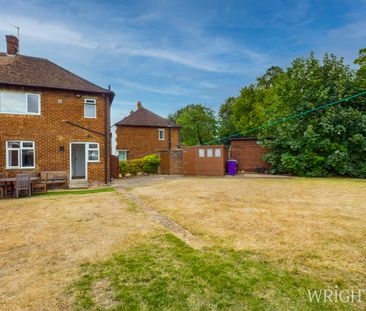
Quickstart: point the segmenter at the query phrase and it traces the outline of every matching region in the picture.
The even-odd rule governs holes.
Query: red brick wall
[[[117,150],[128,150],[127,155],[128,160],[139,158],[150,154],[169,149],[169,129],[165,127],[165,140],[159,140],[158,135],[158,127],[135,127],[117,126],[116,133],[117,136],[116,139],[117,142],[116,147]],[[179,128],[171,128],[171,149],[176,149],[179,144]]]
[[[111,155],[111,175],[113,179],[118,179],[119,177],[120,172],[119,165],[119,161],[118,156]]]
[[[179,175],[183,174],[183,151],[182,149],[178,149],[176,150],[164,151],[159,153],[160,155],[160,165],[159,169],[160,169],[159,173],[165,175]]]
[[[160,164],[158,173],[161,174],[165,175],[169,175],[170,173],[170,155],[168,151],[164,151],[159,153],[160,159]]]
[[[183,150],[181,149],[177,150],[171,150],[170,153],[170,174],[175,175],[179,175],[183,174]]]
[[[100,183],[104,182],[104,136],[93,133],[66,123],[64,119],[99,132],[104,133],[104,100],[101,95],[91,94],[84,94],[80,92],[49,90],[42,90],[31,88],[23,91],[41,94],[41,115],[20,115],[0,114],[0,170],[5,170],[6,166],[6,141],[11,140],[27,140],[35,142],[35,160],[36,168],[43,171],[47,170],[66,171],[69,177],[70,171],[70,142],[98,142],[100,147],[100,162],[96,163],[88,163],[88,181],[91,183]],[[88,119],[84,118],[84,98],[95,98],[97,107],[97,119]],[[107,172],[107,176],[109,181],[110,169],[110,138],[108,134],[107,163],[108,167]],[[108,129],[110,126],[109,116],[110,112],[109,106],[107,111]],[[7,171],[12,174],[16,173],[18,170]],[[11,90],[8,88],[0,87],[0,90]],[[62,99],[63,103],[58,103],[58,99]],[[64,147],[64,152],[60,151],[60,147]],[[18,89],[13,88],[13,90],[22,90]],[[75,95],[81,95],[79,98]]]
[[[231,143],[231,159],[238,160],[238,171],[255,172],[257,167],[264,167],[269,169],[269,163],[262,160],[263,155],[266,154],[266,149],[260,145],[257,144],[257,140],[253,139],[254,140],[233,140]]]

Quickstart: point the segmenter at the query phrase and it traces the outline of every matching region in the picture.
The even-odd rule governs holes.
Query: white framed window
[[[221,149],[220,148],[216,148],[215,151],[215,157],[221,157]]]
[[[158,134],[159,140],[165,140],[165,129],[158,129]]]
[[[89,143],[87,144],[88,162],[99,162],[100,160],[100,156],[99,143]]]
[[[125,150],[118,150],[118,157],[119,161],[123,161],[127,160],[127,151]]]
[[[36,94],[17,92],[0,91],[0,113],[5,114],[17,114],[36,115],[40,115],[41,109],[40,98],[40,94]]]
[[[96,99],[84,99],[84,118],[96,118]]]
[[[199,151],[199,156],[200,158],[204,158],[205,156],[205,150],[202,148],[200,148]]]
[[[31,169],[35,168],[35,145],[33,141],[6,141],[6,169]]]
[[[207,157],[213,157],[213,149],[207,149],[206,151],[207,153]]]

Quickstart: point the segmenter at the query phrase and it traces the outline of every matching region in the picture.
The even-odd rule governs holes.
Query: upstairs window
[[[200,158],[204,158],[205,156],[205,149],[201,149],[200,147],[199,152],[199,156]]]
[[[206,150],[207,152],[207,157],[213,157],[213,149],[208,149]]]
[[[14,169],[35,168],[35,153],[34,142],[30,141],[8,141],[6,144],[6,165],[7,169]]]
[[[0,113],[7,114],[19,114],[40,115],[40,94],[34,94],[18,92],[10,92],[2,91],[0,94]]]
[[[163,129],[158,129],[158,134],[159,140],[165,140],[165,130]]]
[[[87,118],[96,118],[96,100],[94,99],[85,99],[84,102],[84,117]]]

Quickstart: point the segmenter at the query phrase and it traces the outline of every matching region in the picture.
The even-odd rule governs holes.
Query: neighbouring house
[[[14,36],[6,36],[7,48],[7,53],[0,53],[0,168],[11,174],[24,171],[66,171],[71,181],[88,184],[93,183],[108,183],[110,179],[110,109],[114,96],[113,92],[98,86],[66,70],[46,59],[20,55],[18,38]]]
[[[251,172],[261,172],[265,171],[269,169],[269,163],[262,160],[267,151],[260,143],[256,138],[248,137],[243,137],[241,138],[232,138],[230,144],[230,158],[238,161],[238,171]]]
[[[137,101],[137,111],[131,111],[130,115],[115,124],[116,128],[116,150],[118,154],[119,160],[129,160],[143,157],[150,154],[166,151],[178,149],[180,148],[180,127],[173,122],[162,117],[154,113],[143,107],[140,101]]]

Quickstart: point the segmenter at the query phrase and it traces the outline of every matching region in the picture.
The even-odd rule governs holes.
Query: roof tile
[[[116,125],[123,126],[134,126],[155,127],[179,127],[181,126],[175,124],[175,123],[156,114],[148,110],[143,107],[139,107],[136,111],[132,111],[131,114],[120,121],[116,123]]]
[[[0,53],[0,84],[16,85],[36,87],[51,88],[98,93],[107,93],[114,94],[111,91],[100,87],[80,77],[44,58],[39,58],[21,55],[18,54],[14,56],[4,53]]]

